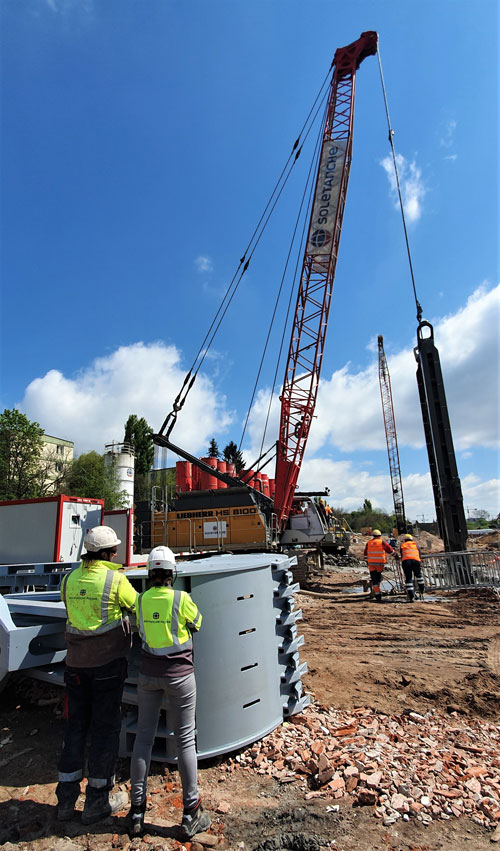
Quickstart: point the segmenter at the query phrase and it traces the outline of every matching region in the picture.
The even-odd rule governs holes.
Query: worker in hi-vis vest
[[[176,739],[178,765],[182,786],[184,808],[180,830],[182,839],[186,840],[210,826],[210,816],[203,809],[198,791],[196,746],[195,739],[196,684],[194,670],[192,633],[199,630],[203,617],[187,592],[173,589],[175,562],[174,553],[167,546],[159,546],[152,550],[148,558],[149,589],[138,596],[136,604],[136,617],[142,645],[137,693],[139,709],[136,734],[131,763],[131,787],[130,836],[139,836],[143,833],[146,804],[147,780],[152,749],[163,700],[168,699],[168,720]]]
[[[414,602],[415,596],[415,589],[414,580],[416,581],[420,598],[423,599],[425,589],[425,585],[422,573],[422,569],[420,551],[418,546],[410,534],[405,534],[400,544],[400,551],[403,571],[405,576],[406,591],[409,602]]]
[[[88,781],[82,819],[85,824],[93,823],[127,806],[129,798],[125,792],[109,795],[113,786],[121,723],[121,702],[124,682],[127,674],[127,657],[131,644],[131,631],[128,619],[121,610],[133,610],[137,593],[124,574],[118,572],[119,565],[113,563],[120,542],[111,526],[98,526],[88,531],[84,539],[85,552],[80,566],[62,578],[60,593],[67,610],[66,637],[67,649],[65,679],[67,703],[67,719],[63,747],[58,766],[58,784],[56,790],[58,805],[57,819],[63,821],[73,818],[84,772],[86,738],[90,734],[87,768]]]
[[[382,602],[382,597],[380,584],[383,570],[386,563],[386,554],[392,554],[397,556],[396,552],[387,542],[382,539],[381,533],[377,528],[372,531],[373,538],[365,544],[364,557],[367,562],[376,602]]]

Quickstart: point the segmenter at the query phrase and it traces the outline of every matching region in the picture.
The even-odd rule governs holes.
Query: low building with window
[[[46,470],[46,479],[55,483],[61,477],[68,465],[74,459],[74,442],[45,434],[42,436],[43,446],[40,458],[40,462]],[[50,493],[55,488],[49,486],[46,493]]]

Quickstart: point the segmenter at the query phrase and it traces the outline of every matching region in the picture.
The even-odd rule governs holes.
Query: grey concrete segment
[[[273,730],[287,716],[301,710],[310,700],[302,694],[301,676],[308,666],[300,664],[298,649],[304,638],[298,635],[296,623],[301,617],[300,609],[296,611],[293,595],[298,588],[289,569],[296,560],[283,555],[261,553],[235,555],[223,554],[178,564],[175,586],[189,592],[203,614],[202,630],[194,638],[194,656],[198,691],[197,714],[197,751],[200,758],[212,757],[250,744]],[[31,668],[37,678],[58,683],[62,682],[64,650],[59,647],[64,641],[65,610],[57,591],[4,596],[0,614],[0,660],[8,660],[8,670]],[[166,703],[154,747],[154,759],[174,760],[175,752]],[[129,678],[125,686],[124,703],[137,704],[136,686],[140,648],[137,634],[129,665]],[[136,725],[136,710],[131,709],[124,721],[121,739],[121,755],[129,754],[133,747]],[[143,568],[125,571],[135,587],[142,591],[148,572]]]

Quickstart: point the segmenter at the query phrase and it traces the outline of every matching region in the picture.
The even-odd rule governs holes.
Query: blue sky
[[[77,452],[103,448],[105,442],[122,439],[123,422],[133,411],[158,429],[200,344],[329,67],[336,48],[352,42],[365,30],[377,30],[405,197],[418,295],[440,351],[465,506],[498,513],[498,12],[495,0],[349,2],[282,0],[2,0],[2,407],[17,406],[52,434],[75,441]],[[358,71],[352,167],[316,417],[299,484],[304,488],[330,486],[333,504],[355,509],[366,498],[391,510],[391,493],[377,373],[376,335],[382,334],[391,373],[407,514],[432,519],[434,513],[412,355],[417,323],[400,218],[391,186],[390,150],[377,59],[369,56]],[[265,235],[174,432],[174,441],[201,455],[214,435],[221,447],[240,436],[313,149],[306,146],[275,217]],[[272,340],[243,447],[249,462],[256,457],[278,349],[277,336]],[[277,422],[277,401],[270,421]]]

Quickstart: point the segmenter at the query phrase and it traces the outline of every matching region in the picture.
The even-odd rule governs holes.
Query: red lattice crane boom
[[[405,513],[403,491],[394,412],[390,376],[383,345],[383,338],[380,334],[378,338],[379,372],[379,379],[388,455],[395,515],[398,534],[402,534],[408,531]]]
[[[345,203],[351,160],[356,70],[365,58],[377,52],[378,37],[376,32],[369,31],[362,34],[358,40],[336,51],[333,63],[334,70],[323,137],[323,142],[313,201],[281,400],[280,432],[277,444],[275,508],[278,529],[282,528],[289,515],[314,412],[319,382]]]

